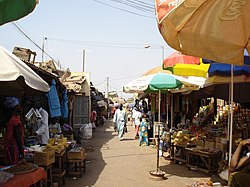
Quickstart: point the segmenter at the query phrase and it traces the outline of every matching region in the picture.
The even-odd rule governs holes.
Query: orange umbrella
[[[155,0],[155,6],[157,14],[159,29],[166,42],[173,48],[187,55],[201,57],[219,62],[237,65],[244,65],[244,48],[250,53],[250,44],[249,40],[250,36],[250,19],[249,21],[250,13],[250,1],[242,0],[243,1],[227,0],[201,0],[197,1],[191,0]]]
[[[172,74],[172,72],[168,70],[163,70],[161,66],[160,66],[153,68],[144,73],[143,76],[149,75],[152,74],[161,73]]]

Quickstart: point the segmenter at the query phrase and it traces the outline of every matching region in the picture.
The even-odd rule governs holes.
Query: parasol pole
[[[230,137],[230,118],[231,120],[230,116],[231,112],[230,111],[231,97],[231,82],[230,80],[229,89],[229,106],[228,115],[228,119],[227,134],[227,141],[229,141]]]
[[[161,100],[161,90],[159,90],[159,94],[158,109],[158,132],[157,143],[158,141],[157,150],[157,174],[159,170],[159,151],[160,137],[160,118],[161,114],[160,116],[161,108],[160,110]]]
[[[169,106],[168,103],[169,105],[168,100],[168,92],[167,90],[166,97],[166,104],[167,102],[166,107],[166,111],[167,109],[166,116],[166,124],[168,128],[168,123],[169,119],[168,121],[169,117],[168,110],[169,110]]]
[[[230,134],[229,149],[229,160],[228,164],[230,164],[232,152],[232,139],[233,123],[233,89],[234,91],[233,86],[234,86],[233,83],[234,85],[233,75],[234,77],[233,72],[234,67],[235,66],[231,65],[231,93],[230,97],[231,95],[230,111]]]
[[[171,93],[171,130],[173,127],[173,93]]]

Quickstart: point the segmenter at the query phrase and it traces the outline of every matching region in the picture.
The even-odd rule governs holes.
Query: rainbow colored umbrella
[[[192,64],[199,65],[201,59],[196,57],[185,55],[181,54],[183,53],[177,52],[175,52],[169,56],[165,59],[164,59],[162,67],[164,70],[168,70],[172,71],[172,67],[177,64]]]
[[[185,64],[177,64],[173,67],[172,68],[172,73],[176,75],[183,76],[189,76],[208,77],[218,76],[221,77],[230,77],[231,75],[231,64],[213,63],[208,64],[202,63],[199,65]],[[235,77],[240,76],[249,76],[250,74],[250,67],[248,66],[234,66],[233,74]],[[203,59],[201,60],[204,62],[210,62],[210,61]]]

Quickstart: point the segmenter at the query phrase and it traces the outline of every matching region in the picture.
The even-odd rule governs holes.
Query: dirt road
[[[93,138],[85,142],[84,146],[87,152],[87,158],[86,171],[81,178],[74,179],[72,178],[67,178],[65,187],[84,187],[88,186],[101,187],[146,187],[186,187],[186,184],[191,184],[200,179],[211,179],[214,183],[218,179],[215,177],[210,178],[209,176],[201,172],[188,170],[184,165],[175,164],[161,157],[160,160],[160,169],[166,172],[167,179],[163,180],[155,180],[150,176],[149,171],[156,170],[156,149],[151,146],[140,147],[137,140],[134,139],[135,132],[132,126],[128,126],[128,133],[125,134],[123,142],[119,140],[116,132],[114,132],[111,122],[108,119],[102,127],[97,127],[96,131],[93,134]]]

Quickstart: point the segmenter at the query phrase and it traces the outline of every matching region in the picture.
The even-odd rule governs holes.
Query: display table
[[[68,159],[69,166],[68,170],[68,174],[71,175],[79,175],[80,177],[82,176],[82,172],[85,172],[86,170],[86,162],[85,158],[81,158],[83,159]]]
[[[221,153],[211,152],[202,151],[197,149],[190,148],[186,148],[187,163],[187,167],[192,168],[205,172],[209,174],[214,173],[216,173],[218,169],[218,163],[221,158]]]
[[[63,150],[63,151],[59,153],[55,153],[55,162],[53,163],[52,174],[54,180],[54,177],[58,178],[62,178],[63,182],[63,184],[65,184],[65,180],[66,168],[66,149]]]
[[[174,154],[173,158],[175,163],[180,163],[178,162],[187,163],[186,148],[191,148],[196,147],[196,145],[190,144],[175,144],[177,145],[173,145],[173,152],[174,152],[173,156]]]
[[[45,168],[39,167],[35,171],[22,174],[18,174],[13,176],[14,177],[5,183],[4,184],[0,184],[1,187],[25,187],[30,186],[36,184],[41,187],[44,186],[44,180],[46,180],[46,173],[44,169]]]
[[[51,164],[47,166],[40,166],[44,168],[47,175],[47,180],[46,178],[45,182],[47,185],[48,186],[52,186],[53,184],[52,169],[52,165],[54,164]]]

